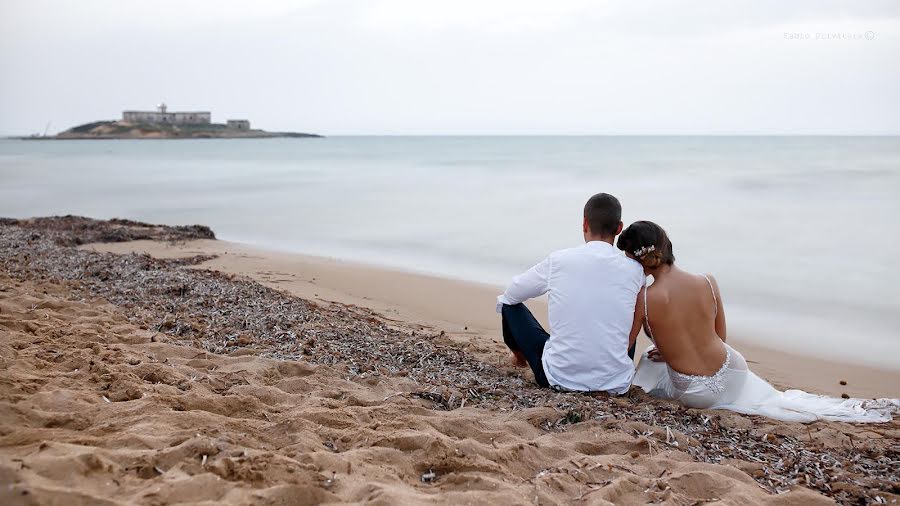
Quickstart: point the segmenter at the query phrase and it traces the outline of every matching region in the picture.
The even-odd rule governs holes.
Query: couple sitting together
[[[503,295],[498,297],[497,311],[502,315],[503,336],[517,366],[530,366],[538,385],[565,391],[604,391],[614,394],[625,394],[633,384],[656,397],[671,399],[692,408],[725,409],[790,421],[806,422],[821,419],[861,422],[889,421],[900,404],[895,398],[870,401],[826,397],[795,390],[779,391],[750,371],[743,356],[726,343],[726,323],[723,302],[717,282],[712,276],[694,274],[677,268],[671,242],[662,227],[649,221],[637,221],[623,231],[620,203],[614,196],[602,193],[592,196],[585,205],[583,223],[584,245],[554,252],[523,274],[515,276]],[[523,302],[547,293],[550,333],[548,335]],[[642,355],[635,371],[634,359],[636,339],[641,328],[654,344]],[[653,283],[647,287],[647,276],[653,277]]]

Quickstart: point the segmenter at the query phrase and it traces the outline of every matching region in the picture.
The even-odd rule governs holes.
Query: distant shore
[[[224,124],[169,125],[137,123],[132,123],[121,121],[97,121],[74,127],[52,136],[37,135],[10,137],[11,139],[26,140],[104,140],[127,139],[247,139],[274,138],[320,138],[324,136],[311,133],[289,132],[270,132],[258,129],[243,130],[231,128]]]

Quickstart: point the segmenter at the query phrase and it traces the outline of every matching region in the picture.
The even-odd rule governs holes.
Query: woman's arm
[[[634,312],[632,327],[629,336],[629,343],[628,348],[629,350],[635,345],[637,337],[642,327],[644,320],[644,291],[647,287],[643,287],[638,293],[637,299]]]
[[[722,341],[725,342],[727,337],[726,328],[726,319],[723,302],[717,281],[712,275],[706,274],[711,283],[717,306],[715,322],[715,331]]]

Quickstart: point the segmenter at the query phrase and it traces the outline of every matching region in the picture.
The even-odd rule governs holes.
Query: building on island
[[[241,120],[227,120],[226,125],[227,129],[242,130],[250,130],[250,124],[249,120],[239,119]]]
[[[199,124],[211,124],[211,113],[207,111],[168,112],[166,104],[162,103],[157,106],[157,111],[123,111],[122,116],[123,121],[131,123],[172,124],[180,125]]]
[[[123,111],[122,116],[122,121],[129,123],[185,125],[211,125],[211,113],[207,111],[169,112],[165,103],[160,103],[157,107],[157,111]],[[250,131],[250,124],[249,120],[243,119],[235,119],[226,121],[226,128],[231,130]]]

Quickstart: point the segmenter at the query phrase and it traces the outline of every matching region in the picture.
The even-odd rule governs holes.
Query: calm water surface
[[[581,243],[581,209],[586,198],[599,190],[617,195],[623,203],[625,222],[648,218],[668,229],[679,263],[687,269],[713,273],[719,278],[727,304],[730,332],[740,339],[789,350],[900,369],[900,299],[894,291],[900,280],[895,264],[900,246],[900,137],[337,137],[318,139],[130,141],[0,141],[0,216],[15,217],[74,214],[103,218],[119,217],[170,224],[207,224],[222,238],[303,253],[324,255],[497,284],[542,259],[549,251]]]

